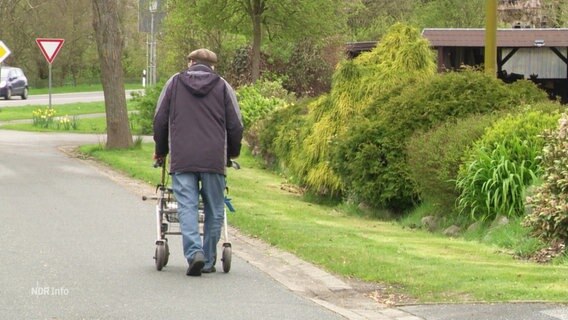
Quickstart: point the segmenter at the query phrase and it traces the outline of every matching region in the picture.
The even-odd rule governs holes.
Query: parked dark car
[[[14,67],[2,66],[0,69],[0,96],[4,97],[5,100],[10,100],[12,96],[19,96],[23,99],[27,99],[29,91],[28,81],[21,68]]]

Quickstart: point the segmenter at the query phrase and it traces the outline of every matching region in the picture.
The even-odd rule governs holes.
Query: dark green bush
[[[322,49],[312,41],[304,41],[297,44],[294,49],[290,58],[290,62],[284,71],[286,75],[286,80],[283,85],[289,90],[296,93],[299,96],[317,96],[329,91],[331,84],[331,79],[333,72],[333,65],[324,59]]]
[[[560,120],[557,130],[545,132],[544,137],[546,144],[542,152],[543,184],[537,187],[533,195],[527,198],[527,204],[530,209],[524,221],[524,225],[528,226],[531,230],[533,235],[548,242],[561,241],[565,244],[568,244],[568,117],[564,114]]]
[[[425,132],[415,132],[409,140],[406,149],[410,176],[416,183],[421,200],[427,200],[436,207],[438,215],[448,215],[454,211],[455,204],[458,194],[455,185],[459,168],[463,161],[463,156],[468,147],[482,136],[486,128],[498,119],[500,115],[496,113],[481,115],[471,115],[465,118],[447,122],[433,128]]]
[[[436,75],[412,84],[407,84],[397,96],[383,103],[375,103],[364,115],[351,121],[346,135],[338,142],[333,161],[333,167],[340,176],[348,189],[370,205],[401,211],[411,208],[419,198],[419,192],[414,181],[409,174],[406,158],[406,142],[416,130],[426,130],[452,119],[458,119],[473,114],[484,114],[502,110],[516,109],[521,104],[545,100],[547,95],[535,86],[528,90],[524,87],[521,93],[497,79],[480,72],[464,71]]]
[[[538,159],[545,141],[540,135],[544,130],[553,128],[559,116],[558,114],[545,114],[536,110],[516,115],[509,116],[497,121],[471,149],[465,156],[466,160],[458,172],[457,186],[460,192],[458,199],[458,208],[461,213],[468,214],[475,220],[492,220],[499,215],[511,217],[518,217],[525,213],[524,191],[541,173],[540,161]]]
[[[140,130],[139,134],[153,134],[153,120],[157,103],[164,84],[164,82],[160,82],[156,86],[146,87],[144,94],[134,93],[132,100],[135,104],[135,108],[136,112],[130,116],[132,121]]]
[[[252,83],[251,68],[251,59],[252,55],[250,46],[237,48],[233,54],[231,63],[227,66],[227,71],[225,74],[226,79],[233,85],[236,87],[239,87],[243,85]]]

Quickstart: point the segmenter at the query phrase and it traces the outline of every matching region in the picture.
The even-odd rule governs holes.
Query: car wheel
[[[28,93],[29,95],[28,89],[29,88],[25,87],[21,96],[21,100],[22,99],[24,100],[28,98]]]
[[[11,88],[7,88],[7,90],[5,96],[4,95],[5,100],[10,100],[11,98],[12,93],[11,92]]]

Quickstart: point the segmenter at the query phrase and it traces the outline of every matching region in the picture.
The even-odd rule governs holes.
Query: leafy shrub
[[[277,107],[289,102],[295,101],[295,97],[282,87],[281,81],[259,81],[254,85],[244,86],[237,91],[237,94],[243,118],[243,122],[246,128],[259,119],[263,117]],[[140,128],[141,134],[151,134],[153,131],[153,119],[157,103],[163,87],[165,83],[163,82],[155,86],[146,88],[144,94],[133,93],[133,99],[137,113],[132,116],[132,121]]]
[[[402,211],[411,207],[418,201],[418,191],[414,181],[410,176],[406,158],[406,142],[417,129],[425,131],[446,121],[462,118],[472,114],[484,114],[502,110],[511,110],[526,102],[543,101],[547,95],[535,86],[525,95],[517,93],[514,89],[497,79],[475,71],[464,71],[433,75],[427,79],[406,83],[399,93],[386,101],[378,99],[363,115],[350,122],[350,126],[342,140],[338,142],[333,167],[350,190],[364,201],[373,206]]]
[[[544,142],[540,135],[545,129],[552,128],[558,118],[558,114],[545,114],[541,112],[532,111],[527,113],[505,117],[488,130],[480,141],[476,142],[466,156],[466,161],[462,166],[458,174],[457,187],[461,193],[458,199],[458,208],[461,213],[469,213],[474,220],[493,220],[498,214],[516,218],[524,213],[524,191],[537,177],[541,170],[538,158]]]
[[[437,207],[437,214],[447,215],[453,211],[458,194],[455,187],[455,181],[467,147],[482,136],[486,128],[498,119],[499,114],[488,114],[484,115],[472,115],[465,118],[446,122],[425,132],[420,131],[413,134],[408,142],[406,150],[410,177],[416,183],[421,200],[428,200],[432,205]]]
[[[264,81],[258,81],[257,84],[251,85],[246,85],[238,89],[237,94],[242,116],[243,123],[246,129],[248,129],[255,122],[266,116],[277,108],[286,104],[287,102],[282,98],[274,96],[274,94],[282,94],[281,83],[262,80]]]
[[[274,98],[278,99],[283,100],[288,103],[292,103],[296,101],[295,95],[284,88],[283,84],[283,80],[279,79],[269,79],[265,78],[256,82],[253,86],[263,97],[268,98]]]
[[[133,94],[132,100],[135,104],[135,108],[137,112],[130,116],[133,124],[139,128],[139,134],[153,134],[153,120],[158,100],[163,87],[165,83],[162,82],[154,86],[149,86],[145,88],[145,93],[141,94],[134,92]]]
[[[518,101],[522,104],[530,104],[536,101],[541,101],[546,102],[537,106],[538,109],[546,112],[546,110],[558,110],[558,106],[554,104],[546,103],[549,101],[547,92],[541,89],[535,90],[538,86],[532,81],[527,79],[522,79],[510,84],[509,83],[510,93],[513,101]]]
[[[253,152],[254,155],[259,155],[264,159],[265,163],[271,167],[279,164],[281,168],[285,168],[289,166],[289,162],[292,158],[293,150],[298,146],[302,136],[301,132],[307,127],[305,124],[305,115],[307,111],[306,103],[292,103],[277,109],[267,116],[254,124],[251,129],[247,131],[246,139]]]
[[[543,183],[536,188],[534,195],[527,198],[527,203],[530,209],[531,209],[525,218],[524,225],[530,227],[533,235],[548,242],[552,242],[558,239],[568,245],[568,118],[565,113],[560,120],[558,129],[554,131],[548,131],[543,135],[547,145],[542,150]]]

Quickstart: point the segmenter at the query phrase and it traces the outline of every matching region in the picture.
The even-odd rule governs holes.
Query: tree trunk
[[[93,8],[93,26],[95,30],[95,34],[101,71],[101,80],[104,92],[107,130],[107,148],[126,148],[132,146],[133,142],[129,124],[126,102],[122,63],[121,59],[122,55],[123,42],[122,31],[120,26],[118,2],[105,0],[92,0]]]
[[[252,57],[252,81],[255,82],[260,78],[260,61],[261,41],[262,33],[261,26],[261,22],[263,11],[264,4],[262,0],[253,0],[251,16],[253,27],[253,34]]]

